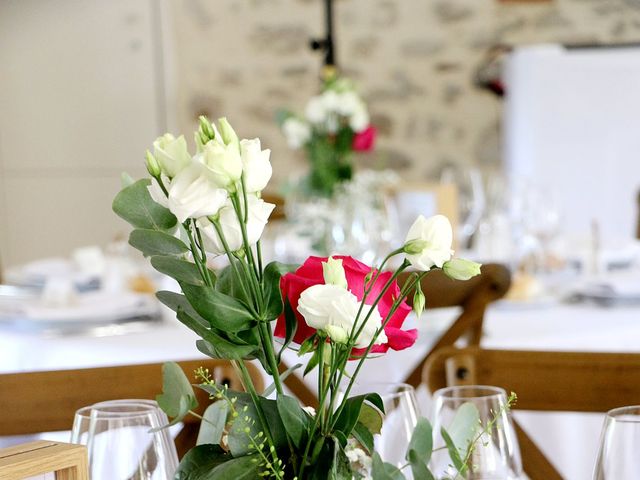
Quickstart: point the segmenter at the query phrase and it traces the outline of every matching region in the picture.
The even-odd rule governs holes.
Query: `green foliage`
[[[288,376],[292,374],[296,370],[303,366],[299,363],[288,368],[280,374],[280,379],[283,383]],[[268,397],[275,391],[276,387],[275,382],[267,387],[262,393],[261,396]]]
[[[301,447],[308,437],[308,432],[310,425],[308,414],[304,411],[297,400],[289,396],[280,394],[276,400],[278,412],[283,423],[286,427],[286,433],[292,442],[297,447]]]
[[[216,478],[210,476],[216,467],[225,463],[232,459],[231,455],[224,451],[219,445],[207,444],[203,444],[195,447],[188,451],[181,461],[173,480],[202,480]]]
[[[384,412],[384,405],[379,394],[375,393],[370,393],[368,394],[360,395],[347,399],[343,409],[335,424],[335,430],[341,431],[344,435],[349,436],[359,419],[364,402],[367,401],[371,403],[381,411]]]
[[[151,183],[151,179],[142,179],[122,189],[116,196],[111,207],[115,213],[136,228],[157,230],[162,231],[173,229],[177,223],[176,217],[166,208],[160,205],[153,200],[148,192],[147,188]]]
[[[198,267],[195,263],[173,256],[163,254],[157,255],[151,257],[151,264],[156,270],[173,278],[179,282],[197,286],[204,286],[205,284]],[[212,279],[216,279],[214,272],[208,271]]]
[[[230,332],[236,332],[250,328],[255,325],[255,320],[244,304],[238,300],[232,297],[207,287],[202,287],[181,283],[182,290],[189,302],[193,307],[202,317],[206,319],[213,328]]]
[[[440,432],[447,447],[450,457],[455,468],[461,472],[465,472],[468,467],[466,460],[467,454],[474,445],[480,426],[480,415],[476,406],[470,402],[465,402],[458,408],[454,417],[446,431],[443,427]]]
[[[207,407],[203,415],[202,421],[196,443],[197,445],[208,444],[212,444],[219,445],[226,425],[229,411],[229,405],[223,401],[216,401]]]
[[[414,479],[419,479],[432,480],[433,476],[427,467],[433,451],[433,443],[432,428],[429,422],[424,418],[420,418],[418,421],[413,433],[407,451],[406,459],[410,464]]]
[[[251,302],[247,295],[248,291],[246,288],[246,280],[237,276],[236,271],[232,266],[226,266],[220,273],[215,287],[218,292],[234,298],[247,305]],[[237,265],[239,262],[233,258],[229,260]]]
[[[142,252],[145,256],[162,255],[180,255],[189,251],[188,247],[180,240],[172,235],[159,230],[145,229],[135,229],[130,233],[129,240],[129,244]]]
[[[172,419],[170,425],[180,422],[191,410],[197,407],[198,403],[195,396],[195,393],[190,382],[178,364],[174,362],[168,362],[163,365],[162,371],[163,377],[163,393],[157,396],[156,400],[161,409]]]
[[[265,309],[263,313],[264,319],[269,321],[277,318],[283,312],[283,301],[280,286],[280,279],[285,274],[294,271],[298,267],[295,265],[285,264],[278,262],[271,262],[264,268],[264,289]]]
[[[285,323],[285,338],[282,346],[278,354],[278,363],[280,363],[282,355],[285,350],[291,343],[296,333],[298,325],[297,317],[295,315],[288,299],[289,298],[284,298],[284,304],[283,308]]]

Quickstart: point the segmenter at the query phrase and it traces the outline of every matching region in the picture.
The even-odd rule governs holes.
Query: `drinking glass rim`
[[[620,423],[640,423],[640,405],[631,405],[629,406],[618,407],[610,410],[606,413],[606,418],[614,421]],[[624,414],[634,417],[635,418],[625,418]],[[633,411],[636,413],[627,413]]]
[[[121,402],[114,405],[116,408],[117,406],[132,405],[140,408],[138,409],[140,410],[127,412],[128,411],[108,411],[100,410],[100,408],[111,401],[98,402],[98,403],[80,408],[75,412],[75,416],[90,420],[93,418],[104,419],[125,418],[129,419],[136,418],[142,418],[146,417],[150,414],[158,411],[160,407],[142,403],[136,403],[135,401],[127,402],[118,400],[114,402]],[[92,415],[91,411],[95,411],[97,413]]]
[[[449,400],[474,400],[491,398],[496,397],[507,397],[506,390],[500,387],[485,385],[460,385],[458,386],[452,386],[439,389],[434,392],[433,397],[436,398],[441,398]],[[485,395],[464,396],[456,395],[447,395],[451,392],[457,391],[472,390],[472,389],[479,390],[485,390],[492,393]]]

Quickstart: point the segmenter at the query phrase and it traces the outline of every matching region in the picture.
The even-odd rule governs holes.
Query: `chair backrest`
[[[458,224],[459,216],[458,193],[457,188],[454,184],[446,183],[412,182],[403,182],[386,190],[387,198],[386,206],[391,218],[395,218],[398,223],[395,227],[402,232],[406,232],[415,219],[420,214],[430,216],[439,213],[448,217],[455,231]]]
[[[56,480],[88,480],[88,464],[86,447],[79,445],[75,445],[56,442],[42,441],[37,441],[2,449],[0,449],[0,480],[17,480],[54,473]]]
[[[78,409],[98,402],[116,399],[154,399],[162,390],[162,363],[150,364],[52,371],[5,374],[0,375],[0,436],[25,435],[53,431],[62,431],[71,429],[75,413]],[[199,367],[207,368],[215,380],[226,385],[233,390],[244,390],[241,380],[229,361],[208,359],[178,362],[189,377]],[[190,428],[177,442],[179,454],[185,452],[195,440],[198,428]],[[247,362],[246,366],[257,390],[262,391],[264,383],[262,375],[255,365]],[[202,412],[209,403],[207,394],[196,388],[199,404],[198,412]],[[196,427],[199,420],[188,415],[183,421]]]
[[[423,376],[424,382],[431,392],[443,387],[455,385],[489,385],[502,387],[508,392],[513,391],[519,396],[514,408],[526,410],[594,412],[604,412],[622,405],[635,405],[640,403],[640,354],[622,353],[485,350],[475,347],[459,349],[449,347],[436,351],[425,365]],[[520,426],[515,422],[525,470],[531,480],[561,480],[562,477]]]
[[[470,345],[478,345],[481,337],[485,310],[489,304],[503,297],[507,292],[510,286],[510,272],[505,266],[498,264],[488,264],[481,267],[481,274],[466,281],[456,281],[449,278],[441,271],[433,271],[426,275],[421,282],[421,286],[426,298],[426,308],[436,308],[458,306],[462,306],[462,312],[450,327],[441,336],[421,362],[404,381],[414,386],[421,384],[423,365],[435,351],[441,348],[452,345],[460,338],[466,336]],[[411,273],[402,273],[398,280],[401,285],[408,279]]]

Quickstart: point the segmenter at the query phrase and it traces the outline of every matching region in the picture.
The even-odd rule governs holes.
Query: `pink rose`
[[[283,298],[287,298],[298,321],[297,330],[293,341],[300,344],[315,333],[315,329],[309,327],[298,310],[298,302],[303,291],[312,286],[325,283],[324,279],[322,263],[327,261],[327,258],[313,257],[307,259],[303,265],[294,272],[283,276],[280,283]],[[402,350],[413,345],[417,338],[417,330],[402,330],[402,326],[411,309],[404,300],[384,328],[388,343],[373,345],[372,353],[384,353],[390,348],[394,350]],[[360,302],[364,295],[364,289],[365,277],[372,271],[371,267],[348,256],[334,256],[335,259],[341,259],[347,282],[348,289]],[[395,280],[392,285],[385,293],[377,306],[384,322],[395,300],[400,294],[400,289]],[[391,272],[383,272],[379,276],[367,298],[366,304],[373,303],[392,274]],[[284,314],[278,318],[274,334],[278,337],[284,338],[286,332]],[[365,351],[354,349],[354,356]]]
[[[377,132],[376,128],[370,125],[368,127],[360,132],[355,134],[352,141],[352,149],[356,151],[368,151],[372,150],[374,145]]]

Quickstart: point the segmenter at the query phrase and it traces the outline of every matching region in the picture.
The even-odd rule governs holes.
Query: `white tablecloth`
[[[606,309],[587,305],[570,305],[548,304],[515,306],[503,303],[489,309],[486,316],[486,334],[482,344],[486,347],[512,349],[616,351],[640,352],[640,308],[620,307]],[[168,318],[165,323],[152,326],[145,331],[119,336],[92,337],[80,335],[68,336],[49,336],[0,330],[0,372],[57,369],[166,361],[201,357],[195,347],[196,336],[176,321]],[[582,480],[590,477],[597,447],[602,415],[519,413],[518,417],[527,429],[569,480]],[[363,381],[401,381],[431,345],[436,337],[457,315],[456,309],[428,310],[420,322],[420,338],[418,347],[401,352],[391,352],[387,355],[368,362],[362,376]],[[296,361],[295,353],[285,357],[291,365]]]

